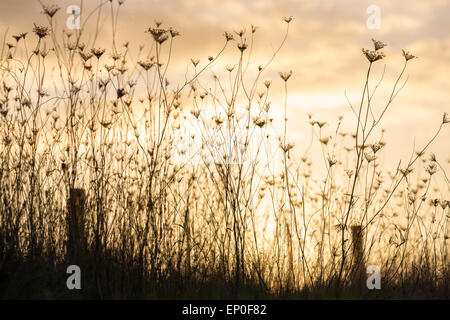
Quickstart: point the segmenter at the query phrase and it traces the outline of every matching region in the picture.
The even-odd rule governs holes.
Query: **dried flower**
[[[295,145],[293,142],[292,144],[290,143],[284,144],[280,142],[280,147],[285,153],[287,152],[295,146]]]
[[[426,169],[426,170],[429,174],[430,176],[436,173],[437,171],[437,167],[436,162],[432,162],[434,161],[430,162]]]
[[[365,157],[368,163],[369,163],[375,160],[376,158],[375,154],[367,153],[368,152],[364,153],[364,157]]]
[[[159,28],[155,28],[149,27],[146,32],[150,33],[153,37],[155,41],[159,42],[160,44],[166,40],[167,40],[168,36],[167,34],[167,30]]]
[[[153,62],[147,61],[138,61],[138,65],[142,67],[144,70],[148,71],[154,64]]]
[[[408,175],[414,170],[412,169],[408,167],[409,168],[403,169],[398,170],[402,173],[402,175],[406,177]]]
[[[236,65],[231,66],[227,65],[226,68],[227,71],[232,72],[234,70],[235,66]]]
[[[261,128],[266,124],[266,120],[262,118],[258,117],[253,117],[253,121],[255,124],[256,125]]]
[[[245,33],[245,29],[240,29],[242,30],[234,31],[238,36],[242,38],[242,37]]]
[[[234,40],[234,38],[232,34],[228,32],[224,32],[224,36],[225,36],[227,42],[233,40]]]
[[[198,118],[200,114],[200,110],[191,110],[191,114],[196,118],[198,119]]]
[[[41,39],[45,37],[49,34],[49,28],[44,26],[37,26],[35,23],[33,30],[34,33]]]
[[[280,77],[286,82],[287,82],[289,78],[290,78],[292,74],[292,70],[288,71],[290,72],[279,72]]]
[[[237,45],[238,49],[242,52],[247,49],[248,45],[244,42],[240,43]]]
[[[353,174],[353,170],[345,170],[345,172],[349,178],[351,178]]]
[[[382,52],[380,52],[363,48],[362,51],[368,60],[368,61],[372,63],[379,60],[383,59],[385,56],[386,55]]]
[[[442,122],[443,124],[450,123],[450,117],[447,112],[444,112],[443,117],[443,122]]]
[[[403,50],[402,49],[403,55],[404,56],[406,61],[408,61],[414,58],[418,58],[417,57],[409,53],[411,52]]]
[[[223,118],[219,118],[221,117],[214,116],[213,119],[218,127],[219,126],[226,120]]]
[[[290,17],[284,17],[282,18],[284,22],[288,23],[288,24],[293,20],[293,16],[288,16]]]
[[[201,61],[198,59],[191,58],[191,61],[195,68],[199,63]]]
[[[381,145],[379,143],[375,143],[371,145],[371,148],[374,154],[380,150],[381,149]]]
[[[337,159],[333,156],[329,156],[327,160],[328,160],[328,163],[330,167],[331,167],[337,163]]]
[[[172,38],[173,38],[180,35],[180,32],[179,32],[175,30],[171,27],[170,26],[169,31]]]
[[[329,141],[329,137],[323,137],[318,140],[322,143],[322,144],[327,145]]]
[[[94,56],[98,59],[104,54],[105,50],[106,49],[92,48],[91,51]]]
[[[43,12],[41,13],[45,14],[51,18],[53,18],[53,17],[60,8],[59,6],[55,5],[44,5],[43,8]]]
[[[116,91],[117,95],[118,100],[119,99],[128,93],[124,90],[126,89],[120,88],[119,87]]]
[[[387,46],[388,45],[380,41],[376,40],[372,38],[372,41],[374,45],[375,51],[377,51]]]
[[[432,151],[430,154],[430,161],[435,162],[437,161],[436,156]]]

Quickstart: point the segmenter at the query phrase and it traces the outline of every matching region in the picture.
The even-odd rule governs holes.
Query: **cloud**
[[[267,1],[245,0],[199,0],[128,0],[121,8],[117,28],[117,37],[119,44],[129,40],[135,50],[139,44],[149,44],[149,35],[143,32],[158,19],[162,19],[165,26],[172,25],[183,35],[175,41],[170,79],[182,78],[191,57],[197,57],[205,64],[208,55],[216,53],[224,43],[223,32],[245,27],[249,38],[250,24],[260,26],[255,35],[252,60],[248,68],[255,74],[257,66],[267,61],[281,41],[286,25],[281,19],[282,16],[294,16],[287,41],[269,69],[263,74],[263,78],[273,80],[272,96],[274,108],[280,105],[284,94],[282,83],[278,76],[278,71],[294,70],[289,85],[289,101],[294,107],[290,122],[302,124],[290,127],[300,132],[310,130],[301,126],[305,123],[305,112],[310,111],[327,120],[335,119],[338,114],[352,115],[345,98],[344,91],[348,92],[351,102],[357,102],[361,93],[367,62],[361,52],[361,47],[372,47],[371,38],[376,38],[389,44],[385,50],[387,57],[375,65],[375,73],[379,77],[386,63],[386,72],[384,80],[379,90],[380,103],[388,94],[403,63],[401,49],[405,47],[420,58],[411,62],[407,70],[408,82],[394,103],[393,109],[386,114],[386,126],[399,134],[394,139],[410,136],[422,136],[435,126],[434,119],[443,112],[449,110],[450,98],[448,75],[450,68],[450,19],[450,0],[421,1],[417,0],[377,1],[382,11],[382,26],[380,30],[368,30],[366,26],[367,8],[374,1],[328,0],[317,1],[297,0]],[[2,0],[0,4],[0,36],[9,28],[8,37],[17,32],[30,31],[34,22],[45,22],[37,1],[19,0]],[[102,11],[103,16],[97,46],[109,47],[112,40],[108,4]],[[213,68],[218,72],[234,61],[237,55],[236,43],[232,43],[222,59]],[[63,9],[58,13],[57,28],[64,28],[67,15],[64,9],[74,2],[65,0],[57,2]],[[95,15],[92,22],[87,25],[86,42],[92,41],[95,28]],[[392,154],[403,154],[409,150],[410,145],[398,143]],[[89,1],[85,12],[92,10],[97,2]],[[375,76],[372,83],[379,79]]]

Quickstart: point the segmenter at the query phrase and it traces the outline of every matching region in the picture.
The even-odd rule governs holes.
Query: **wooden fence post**
[[[352,256],[353,254],[352,260],[353,262],[351,275],[352,277],[352,282],[355,288],[361,292],[363,288],[364,282],[364,276],[365,274],[364,270],[365,266],[364,255],[364,234],[361,225],[355,225],[351,227],[352,235]]]
[[[67,236],[68,241],[67,244],[67,257],[70,263],[79,264],[83,255],[86,251],[86,247],[85,218],[85,211],[86,195],[84,189],[70,189],[68,204],[68,212],[67,221],[68,225]]]

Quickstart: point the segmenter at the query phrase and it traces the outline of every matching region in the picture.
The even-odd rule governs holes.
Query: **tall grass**
[[[80,30],[59,32],[54,21],[59,7],[42,6],[47,25],[36,25],[31,32],[6,37],[2,49],[0,76],[0,289],[2,297],[45,297],[49,298],[92,297],[102,298],[227,297],[445,297],[449,296],[448,244],[449,212],[448,190],[432,190],[431,184],[439,170],[448,189],[450,184],[438,159],[426,151],[450,120],[445,113],[426,145],[414,150],[408,163],[399,163],[395,171],[383,170],[379,160],[386,144],[380,124],[406,82],[404,74],[414,56],[404,51],[404,64],[383,107],[374,106],[373,99],[384,78],[374,80],[371,72],[381,64],[383,43],[373,40],[374,50],[362,50],[368,64],[359,105],[348,104],[355,116],[354,131],[342,131],[340,116],[333,125],[317,120],[310,113],[311,141],[303,152],[289,140],[289,81],[293,72],[280,72],[278,79],[266,79],[265,74],[287,40],[292,17],[282,19],[286,29],[277,48],[257,70],[251,70],[252,49],[258,33],[256,27],[224,33],[222,48],[205,62],[192,58],[182,81],[174,84],[167,78],[179,32],[158,22],[148,29],[148,45],[140,47],[135,57],[131,44],[118,45],[116,31],[121,3],[106,1],[88,16],[94,16],[102,6],[111,6],[113,42],[108,50],[86,44],[85,24]],[[83,277],[83,291],[75,293],[65,289],[65,268],[70,264],[81,265]],[[365,287],[365,265],[376,264],[382,271],[383,291],[370,293]],[[270,89],[273,80],[284,83],[284,101],[272,102]],[[225,51],[236,52],[236,63],[217,71]],[[319,144],[322,151],[318,161],[311,151],[312,144]],[[272,110],[282,105],[283,118],[274,120]],[[324,172],[313,172],[313,162],[323,161]]]

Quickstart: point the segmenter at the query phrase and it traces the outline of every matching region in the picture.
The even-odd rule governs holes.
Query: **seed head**
[[[155,28],[149,27],[146,32],[150,33],[153,37],[155,41],[159,42],[160,44],[166,40],[167,40],[168,36],[167,34],[167,30],[160,28]]]
[[[49,34],[49,28],[44,26],[37,26],[35,23],[33,30],[34,33],[41,39],[45,37]]]
[[[372,41],[374,45],[375,51],[377,51],[387,46],[388,45],[380,41],[376,40],[372,38]]]
[[[253,120],[254,124],[261,128],[266,124],[266,120],[262,118],[258,117],[253,117]]]
[[[329,156],[327,160],[328,160],[328,163],[330,167],[334,166],[337,162],[337,159],[333,156]]]
[[[225,31],[224,34],[225,37],[227,42],[233,40],[234,40],[234,38],[232,34],[228,32]]]
[[[50,18],[54,18],[53,17],[60,8],[59,6],[55,5],[44,5],[43,7],[43,11],[42,13],[50,17]]]
[[[374,154],[380,150],[381,149],[381,145],[379,143],[375,143],[371,145],[371,148]]]
[[[364,49],[363,47],[362,51],[368,60],[368,61],[372,63],[382,59],[385,57],[385,53],[367,49]]]
[[[105,50],[105,49],[96,48],[92,48],[91,51],[92,54],[98,59],[104,54]]]
[[[195,68],[199,63],[201,61],[198,59],[191,58],[191,61]]]
[[[434,161],[430,162],[426,169],[426,170],[429,174],[430,176],[436,173],[437,171],[437,167],[436,162],[432,162]]]
[[[138,65],[142,67],[144,70],[148,71],[154,64],[153,62],[146,60],[148,61],[138,61]]]
[[[290,143],[284,144],[280,142],[280,147],[285,153],[287,152],[295,146],[295,144],[294,143]]]
[[[292,70],[288,71],[290,72],[279,72],[280,77],[286,82],[287,82],[289,78],[290,78],[292,74]]]
[[[228,65],[227,64],[226,69],[228,72],[232,72],[234,70],[235,66],[235,65],[232,66]]]
[[[171,27],[170,26],[169,31],[172,38],[173,38],[180,35],[180,32],[177,31]]]
[[[290,17],[284,17],[282,18],[284,22],[288,23],[288,24],[293,20],[293,16],[288,16]]]
[[[418,57],[411,54],[410,53],[409,51],[402,50],[403,56],[404,56],[406,61],[408,61],[412,59],[416,58]]]
[[[368,163],[369,163],[375,160],[376,156],[375,158],[375,154],[372,154],[367,152],[365,153],[364,154],[364,155]]]
[[[237,45],[238,49],[242,52],[246,50],[248,46],[245,42],[245,41],[241,43],[240,43]]]
[[[432,151],[430,154],[430,161],[435,162],[437,161],[436,156]]]

